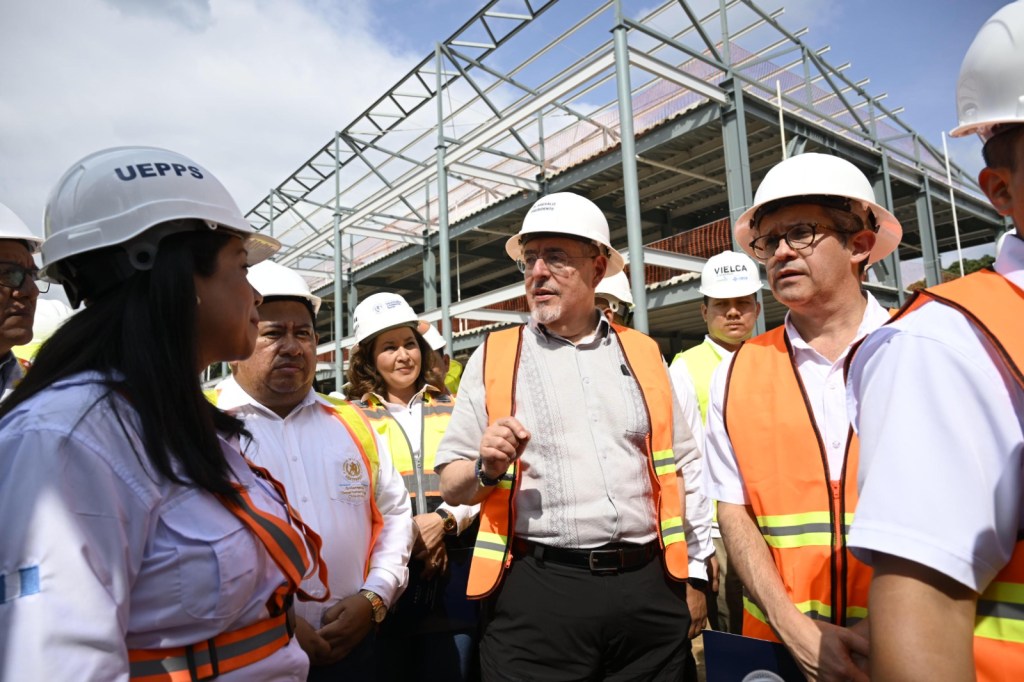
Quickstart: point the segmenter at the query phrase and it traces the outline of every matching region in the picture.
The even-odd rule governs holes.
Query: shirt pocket
[[[366,504],[369,498],[369,482],[364,461],[358,454],[345,454],[339,459],[329,459],[324,461],[325,471],[325,480],[328,486],[328,494],[332,500],[355,506],[361,506]]]
[[[257,568],[270,558],[260,561],[259,553],[265,553],[258,540],[242,521],[216,500],[196,491],[191,491],[188,498],[162,514],[161,521],[170,532],[173,545],[172,554],[177,570],[168,573],[175,576],[181,607],[191,618],[215,620],[234,617],[252,603],[258,581]]]

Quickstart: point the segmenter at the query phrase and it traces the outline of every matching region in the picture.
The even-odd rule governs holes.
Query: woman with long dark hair
[[[455,402],[445,389],[428,384],[433,355],[430,346],[418,330],[419,320],[407,302],[398,294],[380,293],[366,298],[354,310],[354,330],[357,343],[349,357],[347,396],[364,410],[376,430],[388,443],[396,469],[402,475],[413,504],[415,535],[408,587],[382,627],[378,640],[379,670],[385,679],[443,680],[449,682],[473,679],[475,672],[477,605],[465,599],[469,565],[476,532],[477,506],[451,506],[443,503],[433,463]]]
[[[277,241],[254,232],[222,185],[204,168],[180,154],[155,148],[129,147],[100,151],[77,162],[61,179],[46,204],[43,276],[63,284],[73,307],[87,303],[41,347],[32,369],[0,409],[0,517],[4,523],[0,557],[4,602],[0,611],[0,678],[30,680],[195,680],[219,675],[220,680],[305,680],[308,659],[291,636],[290,604],[304,575],[317,570],[319,541],[290,510],[282,487],[243,459],[238,446],[241,423],[214,408],[204,399],[198,376],[208,364],[247,357],[255,344],[259,296],[246,280],[247,268],[278,250]]]

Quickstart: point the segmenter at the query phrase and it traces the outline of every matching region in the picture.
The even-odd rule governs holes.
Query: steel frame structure
[[[876,268],[880,295],[902,301],[901,258],[922,255],[928,284],[940,281],[940,253],[951,241],[948,216],[952,197],[962,223],[961,241],[968,246],[992,239],[1003,222],[981,197],[976,183],[954,165],[950,188],[942,153],[898,118],[901,112],[846,75],[849,64],[834,66],[824,59],[829,46],[813,48],[804,40],[806,29],[791,31],[779,22],[784,10],[765,11],[753,0],[671,0],[641,18],[625,15],[622,0],[490,0],[458,30],[278,185],[246,215],[255,228],[274,234],[285,245],[277,260],[300,271],[326,300],[334,322],[320,353],[331,354],[339,389],[347,319],[361,294],[389,288],[401,292],[431,320],[439,320],[452,349],[478,344],[480,334],[462,334],[453,346],[453,319],[505,324],[523,320],[524,312],[493,308],[522,294],[521,279],[503,252],[503,240],[516,231],[523,212],[540,194],[572,188],[591,197],[610,215],[613,242],[636,264],[659,264],[681,273],[699,272],[702,258],[648,248],[650,242],[722,217],[734,219],[752,203],[755,184],[785,154],[814,150],[843,155],[874,179],[877,199],[900,217],[908,237],[899,251]],[[656,317],[658,309],[698,299],[691,277],[675,284],[678,300],[661,292],[649,299],[644,267],[630,268],[638,329],[656,331],[671,326]]]

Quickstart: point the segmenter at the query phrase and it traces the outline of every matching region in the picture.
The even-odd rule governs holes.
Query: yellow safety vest
[[[429,497],[440,498],[439,477],[433,469],[438,447],[450,420],[455,403],[450,395],[436,393],[429,388],[424,392],[421,410],[421,432],[419,456],[414,458],[411,445],[405,432],[378,396],[369,394],[355,404],[367,418],[375,431],[386,439],[396,469],[402,476],[408,491],[415,505],[415,514],[422,514],[428,511],[427,501]]]
[[[693,383],[703,423],[706,424],[711,380],[714,372],[722,360],[718,353],[711,343],[706,340],[699,345],[677,354],[673,360],[673,364],[682,361],[685,365]]]

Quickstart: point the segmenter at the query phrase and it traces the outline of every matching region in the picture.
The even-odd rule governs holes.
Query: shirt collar
[[[594,309],[598,319],[597,325],[592,333],[584,337],[578,342],[574,344],[570,341],[550,331],[546,326],[535,321],[531,315],[528,324],[528,328],[536,334],[541,337],[554,342],[569,345],[587,347],[608,338],[611,328],[609,323],[603,314],[595,307]]]
[[[865,292],[867,301],[863,316],[851,345],[887,322],[891,317],[890,313],[878,303],[874,296],[869,292]],[[794,350],[810,350],[816,352],[801,336],[791,320],[791,313],[787,312],[785,318],[785,328]]]
[[[234,377],[230,376],[218,384],[215,389],[217,393],[217,406],[224,411],[232,411],[241,408],[248,408],[274,418],[281,419],[277,414],[254,399],[238,384]],[[289,417],[299,412],[310,405],[317,404],[330,404],[311,388],[297,406],[289,413]]]
[[[1020,289],[1024,289],[1024,240],[1015,232],[1007,237],[1004,242],[994,266],[995,271],[1009,280]]]

